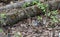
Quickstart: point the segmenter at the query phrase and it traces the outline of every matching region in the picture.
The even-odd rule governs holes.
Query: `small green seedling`
[[[6,14],[0,14],[1,19],[2,18],[6,18]]]

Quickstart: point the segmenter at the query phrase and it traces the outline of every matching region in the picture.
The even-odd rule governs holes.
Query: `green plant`
[[[51,22],[54,23],[58,23],[58,19],[56,15],[58,14],[58,11],[56,10],[54,11],[52,11],[48,13],[48,15],[51,19]]]
[[[54,28],[56,23],[59,23],[59,20],[56,15],[58,15],[58,11],[57,10],[53,10],[55,11],[48,12],[48,17],[51,19],[50,22],[49,28],[50,27]]]
[[[51,23],[52,25],[51,26],[52,28],[55,27],[54,24],[59,22],[57,16],[56,15],[58,14],[58,10],[53,10],[55,11],[46,10],[48,9],[48,5],[43,3],[38,3],[37,7],[38,5],[38,9],[39,8],[44,12],[46,17],[51,19]],[[39,18],[40,18],[40,17],[39,16]]]
[[[56,16],[51,16],[51,22],[54,23],[58,23],[58,18],[57,20]]]
[[[23,5],[24,8],[28,7],[30,5],[30,1],[29,3],[27,2],[26,1]]]
[[[42,9],[43,12],[46,12],[46,10],[48,6],[48,5],[40,2],[37,4],[38,8]]]
[[[30,3],[33,5],[35,5],[39,3],[39,0],[34,0]]]
[[[51,11],[52,15],[57,15],[58,14],[58,10],[53,10],[55,11]]]
[[[6,19],[6,14],[0,14],[0,24],[4,23],[5,17]]]
[[[6,18],[6,14],[0,14],[1,19],[2,18]]]
[[[45,14],[43,15],[47,17],[46,18],[52,19],[49,21],[52,23],[52,27],[54,23],[58,23],[60,20],[60,19],[58,19],[56,15],[58,14],[58,10],[56,10],[50,11],[48,8],[48,4],[41,3],[41,2],[37,0],[33,0],[31,3],[27,4],[27,6],[25,4],[25,7],[35,5],[37,5],[37,7],[41,10],[43,10],[41,11]],[[39,16],[37,17],[39,21],[40,20],[43,18]]]
[[[40,16],[37,17],[38,20],[42,20],[42,17]]]
[[[23,4],[23,8],[24,8],[35,5],[39,3],[39,0],[34,0],[31,2],[26,2]]]

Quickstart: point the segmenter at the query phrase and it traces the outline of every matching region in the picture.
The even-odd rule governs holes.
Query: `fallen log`
[[[16,22],[28,17],[35,16],[39,14],[41,13],[39,12],[43,12],[36,6],[31,6],[33,7],[28,7],[24,9],[20,10],[16,10],[11,13],[10,12],[5,14],[7,15],[5,17],[7,18],[1,19],[0,17],[0,20],[3,20],[5,21],[0,24],[7,25],[11,25],[15,23],[16,23]],[[4,19],[5,19],[6,20],[4,20]]]
[[[32,0],[28,1],[24,1],[18,2],[11,4],[5,5],[7,6],[0,7],[0,12],[4,10],[10,10],[14,8],[22,8],[23,4],[26,2],[32,2]],[[46,2],[46,1],[42,3],[44,3],[49,5],[49,8],[53,10],[54,9],[60,8],[60,1],[48,1]],[[42,2],[41,0],[40,1]]]
[[[14,8],[18,8],[18,7],[22,8],[23,4],[26,2],[31,2],[33,0],[29,1],[24,1],[18,2],[11,4],[5,5],[7,6],[0,7],[0,12],[4,10],[8,10],[9,9],[10,10]]]

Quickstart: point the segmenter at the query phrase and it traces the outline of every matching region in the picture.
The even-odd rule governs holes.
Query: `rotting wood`
[[[1,24],[5,25],[3,24],[7,25],[5,24],[9,25],[10,24],[11,25],[15,23],[20,20],[21,20],[30,16],[30,17],[32,16],[36,16],[36,15],[41,13],[39,12],[42,12],[36,5],[34,6],[25,8],[25,9],[20,10],[16,11],[18,10],[11,12],[13,13],[8,12],[10,13],[6,13],[6,18],[5,19],[7,20],[4,20],[5,21]],[[1,20],[2,20],[4,19],[0,19]],[[25,13],[25,11],[26,11],[26,12]]]

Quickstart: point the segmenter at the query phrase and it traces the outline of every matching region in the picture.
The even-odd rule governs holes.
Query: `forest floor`
[[[20,21],[8,30],[6,29],[6,32],[7,34],[6,37],[8,37],[8,34],[10,34],[11,37],[15,37],[18,34],[21,35],[22,37],[53,37],[54,36],[54,37],[58,37],[58,33],[60,30],[59,31],[55,29],[53,30],[53,28],[48,28],[48,27],[46,27],[47,26],[46,24],[43,24],[43,23],[46,23],[46,21],[45,21],[46,19],[43,20],[42,22],[39,22],[37,18],[37,16],[34,17],[28,18],[21,21]],[[5,35],[4,32],[0,32],[0,37],[5,37]],[[55,31],[54,30],[56,30],[57,32],[55,33]],[[59,28],[56,26],[56,28]],[[1,4],[2,5],[2,3]],[[42,23],[42,22],[44,22]],[[59,17],[60,17],[60,16]],[[60,25],[60,24],[59,24]],[[8,32],[8,33],[7,32]],[[54,33],[53,33],[54,32]],[[52,34],[52,35],[51,35]]]
[[[52,28],[49,28],[49,29],[45,27],[45,25],[41,23],[39,23],[39,21],[37,21],[37,16],[36,17],[28,18],[28,19],[24,19],[23,21],[21,21],[16,24],[13,27],[9,29],[10,32],[9,33],[7,33],[7,37],[9,33],[10,33],[11,37],[15,37],[16,34],[19,32],[19,33],[21,33],[21,35],[22,37],[48,37],[51,36],[49,35],[50,32],[49,32],[49,30],[52,30]],[[8,31],[5,31],[8,32]],[[6,29],[7,30],[7,29]],[[2,34],[1,35],[2,35]]]
[[[47,26],[41,23],[37,23],[40,21],[37,21],[37,16],[34,17],[26,19],[23,20],[14,25],[11,29],[10,27],[10,32],[6,34],[8,35],[9,33],[11,37],[15,37],[17,34],[18,33],[23,37],[54,37],[52,36],[56,37],[58,36],[58,30],[56,29],[52,30],[54,29],[52,28],[45,27]],[[54,27],[57,28],[59,27]],[[55,32],[56,30],[57,32]],[[53,33],[54,31],[54,35]],[[8,32],[8,31],[7,30],[7,32]],[[52,35],[51,36],[51,34],[52,34]],[[55,36],[55,35],[56,35],[57,36]]]
[[[29,18],[22,21],[16,24],[14,24],[16,25],[11,28],[12,32],[10,33],[15,34],[19,32],[21,33],[22,37],[39,37],[43,36],[43,37],[47,36],[45,37],[48,37],[49,33],[48,35],[49,30],[44,27],[43,24],[39,23],[41,24],[38,24],[38,21],[34,20],[37,18],[35,17],[34,16],[32,20]],[[47,31],[47,33],[43,33],[46,31]],[[14,37],[14,36],[13,35],[13,37]],[[45,36],[44,36],[44,35],[45,35]]]

